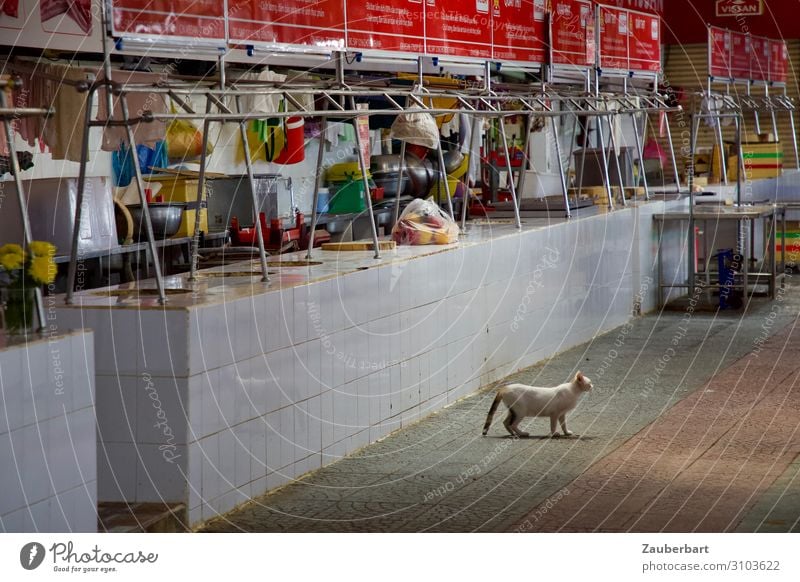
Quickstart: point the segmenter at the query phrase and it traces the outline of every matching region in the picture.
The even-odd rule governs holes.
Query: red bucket
[[[305,160],[304,139],[304,121],[302,117],[290,117],[286,120],[285,129],[285,146],[279,155],[275,158],[274,163],[287,165],[299,163]]]

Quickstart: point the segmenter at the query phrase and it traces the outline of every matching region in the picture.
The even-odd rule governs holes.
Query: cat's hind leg
[[[567,436],[572,436],[574,432],[572,432],[567,429],[566,422],[566,415],[564,414],[559,417],[559,421],[564,435]]]
[[[524,417],[514,412],[513,408],[509,408],[509,412],[504,421],[504,425],[508,432],[513,436],[521,437],[525,437],[529,436],[528,433],[519,430],[518,427],[519,423]]]
[[[503,422],[506,429],[512,436],[516,436],[514,430],[513,425],[516,421],[516,415],[512,408],[508,408],[508,413]]]
[[[554,415],[550,417],[550,434],[551,438],[555,438],[559,436],[558,432],[557,431],[557,427],[558,417]]]
[[[525,418],[524,415],[519,414],[515,412],[514,415],[514,419],[510,423],[510,431],[513,431],[512,435],[523,438],[529,437],[529,433],[526,432],[519,429],[519,423]]]

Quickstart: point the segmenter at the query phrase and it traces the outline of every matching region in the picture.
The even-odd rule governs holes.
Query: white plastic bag
[[[459,229],[456,223],[431,200],[415,199],[406,207],[392,231],[393,240],[399,245],[451,244],[458,242]]]
[[[391,138],[432,149],[437,149],[439,142],[439,131],[436,121],[432,115],[428,113],[420,113],[418,114],[402,114],[397,117],[392,125],[390,134]]]

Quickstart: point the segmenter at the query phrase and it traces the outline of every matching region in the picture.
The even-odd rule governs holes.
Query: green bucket
[[[328,212],[330,214],[339,214],[358,213],[362,212],[367,208],[364,199],[364,187],[363,180],[351,181],[333,183],[334,194],[331,197]]]

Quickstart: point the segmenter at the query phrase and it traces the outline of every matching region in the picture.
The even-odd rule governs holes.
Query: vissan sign
[[[716,17],[758,16],[763,14],[763,0],[717,0],[716,5]]]

